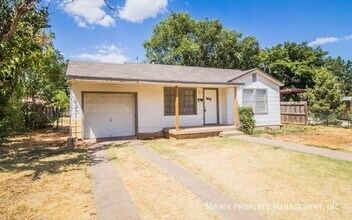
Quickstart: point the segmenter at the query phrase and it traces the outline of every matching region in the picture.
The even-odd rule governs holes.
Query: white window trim
[[[268,93],[267,89],[242,89],[245,90],[251,90],[252,92],[252,105],[253,111],[255,115],[267,115],[268,113]],[[258,114],[256,106],[257,102],[257,90],[265,90],[266,98],[266,112],[259,112]],[[244,106],[244,99],[245,101],[244,94],[246,93],[242,92],[242,106]]]

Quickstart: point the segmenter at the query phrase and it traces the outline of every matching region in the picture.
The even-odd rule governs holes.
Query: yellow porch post
[[[235,125],[237,129],[239,126],[239,120],[238,105],[238,98],[237,87],[234,87],[234,109]]]
[[[177,132],[179,129],[179,90],[178,86],[175,86],[175,128]]]

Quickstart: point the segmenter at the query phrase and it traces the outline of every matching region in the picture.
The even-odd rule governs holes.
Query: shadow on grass
[[[32,171],[32,179],[39,179],[43,173],[55,174],[81,168],[76,166],[93,163],[97,163],[100,161],[95,161],[90,159],[88,148],[86,147],[66,148],[66,140],[67,134],[63,131],[53,132],[55,131],[43,131],[35,135],[31,134],[29,138],[25,136],[18,138],[5,146],[0,147],[0,173],[15,172]]]

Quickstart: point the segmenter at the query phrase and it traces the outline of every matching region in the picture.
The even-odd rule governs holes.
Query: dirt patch
[[[260,135],[263,137],[280,140],[293,142],[315,146],[319,147],[328,148],[336,150],[342,150],[352,152],[352,129],[344,128],[331,127],[321,126],[284,126],[281,130],[275,131],[268,131]]]
[[[352,163],[330,159],[312,155],[295,152],[283,149],[244,142],[232,139],[209,138],[205,139],[172,141],[168,140],[160,140],[148,142],[152,149],[183,166],[229,195],[245,204],[268,204],[269,208],[263,207],[255,210],[264,217],[270,219],[345,219],[352,215],[352,201],[349,195],[352,190]],[[312,204],[321,205],[322,209],[311,210],[307,209],[299,210],[289,207],[283,208],[283,205],[296,205]],[[332,210],[327,209],[329,204],[333,206]]]
[[[54,217],[60,219],[96,219],[95,201],[93,197],[90,177],[89,158],[87,147],[83,146],[75,148],[66,148],[67,130],[61,130],[57,132],[54,130],[48,129],[10,138],[8,143],[0,147],[0,215],[4,219],[49,219]]]
[[[211,211],[206,209],[204,202],[187,190],[149,161],[142,156],[134,149],[128,145],[109,147],[109,158],[114,162],[123,181],[131,196],[134,203],[138,209],[142,218],[145,219],[221,219],[218,215]]]

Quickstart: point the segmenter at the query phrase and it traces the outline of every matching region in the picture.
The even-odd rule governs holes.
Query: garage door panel
[[[105,116],[88,115],[86,120],[84,121],[86,122],[85,125],[87,127],[106,127],[110,122],[110,118],[109,118]]]
[[[88,95],[88,100],[85,96],[84,108],[85,128],[85,138],[98,138],[107,137],[130,136],[135,135],[135,95],[131,94],[115,94],[113,93],[109,94],[90,93],[85,95]]]
[[[109,130],[105,129],[107,128],[103,126],[96,126],[92,127],[86,127],[85,130],[85,136],[89,138],[98,138],[110,137],[110,134]]]
[[[112,137],[125,136],[129,136],[134,135],[134,127],[124,127],[122,130],[121,127],[116,127],[118,128],[110,128],[110,132],[112,136]]]
[[[129,115],[128,117],[127,115],[124,117],[116,117],[112,118],[112,120],[110,124],[111,126],[115,128],[119,126],[124,127],[134,127],[135,125],[135,121],[133,117],[134,116]]]
[[[97,108],[94,106],[93,105],[91,106],[87,105],[89,106],[85,106],[85,110],[84,110],[86,115],[95,115],[93,114],[97,113]]]
[[[133,109],[134,104],[133,102],[129,102],[125,101],[126,102],[122,102],[120,107],[120,111],[124,113],[128,113],[132,111],[130,110]]]
[[[97,100],[97,96],[94,94],[85,94],[84,98],[86,103],[86,101],[89,102],[96,102]]]

